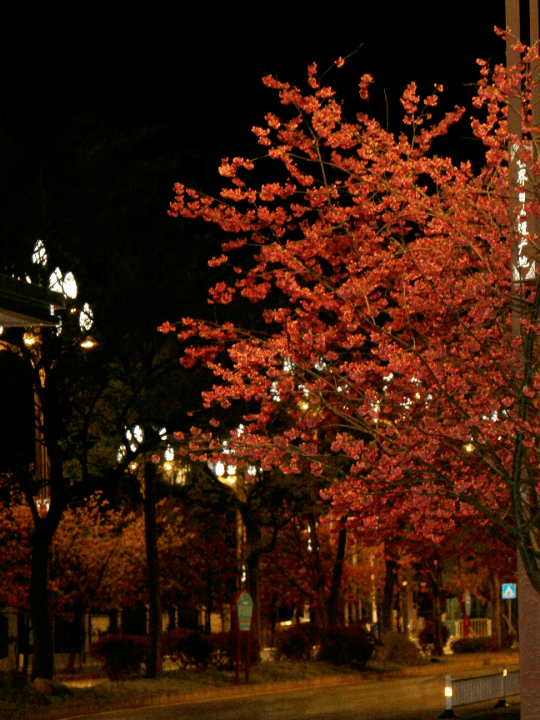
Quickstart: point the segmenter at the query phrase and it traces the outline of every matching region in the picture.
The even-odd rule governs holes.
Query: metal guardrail
[[[470,622],[470,637],[490,637],[492,634],[492,621],[488,618],[473,618]],[[453,640],[464,637],[463,619],[459,620],[447,620],[443,622],[447,627]]]
[[[506,707],[506,696],[518,695],[520,691],[519,678],[519,670],[508,673],[507,668],[499,667],[499,673],[468,678],[453,679],[450,674],[446,675],[445,690],[446,703],[444,712],[438,717],[443,718],[457,718],[452,709],[457,706],[497,699],[498,701],[495,707]]]

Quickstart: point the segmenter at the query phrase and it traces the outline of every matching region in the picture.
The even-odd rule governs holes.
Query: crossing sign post
[[[502,586],[502,598],[507,600],[508,606],[509,629],[512,633],[512,619],[511,604],[511,600],[516,598],[517,594],[516,589],[516,583],[503,583]]]

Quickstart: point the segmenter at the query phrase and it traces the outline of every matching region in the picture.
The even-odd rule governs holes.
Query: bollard
[[[443,713],[438,718],[459,718],[454,712],[452,707],[453,691],[451,675],[446,673],[445,680],[445,709]]]
[[[508,673],[507,669],[501,666],[499,667],[500,677],[500,698],[494,707],[494,708],[507,707],[509,705],[505,697],[505,684],[504,680]]]

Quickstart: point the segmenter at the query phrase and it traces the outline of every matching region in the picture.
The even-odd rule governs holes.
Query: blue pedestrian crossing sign
[[[516,599],[516,583],[507,583],[502,585],[502,599]]]

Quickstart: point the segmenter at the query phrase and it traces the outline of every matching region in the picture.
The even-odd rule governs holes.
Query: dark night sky
[[[220,11],[211,10],[207,3],[170,3],[161,8],[148,5],[145,11],[135,11],[131,5],[113,3],[101,10],[94,5],[77,6],[77,13],[31,15],[23,5],[19,17],[2,18],[0,36],[2,81],[1,104],[19,112],[45,113],[61,103],[84,109],[113,112],[132,124],[142,119],[171,121],[185,145],[205,148],[216,157],[245,153],[252,124],[261,124],[265,112],[276,109],[275,99],[260,81],[262,75],[276,72],[281,79],[303,82],[306,65],[314,60],[324,70],[339,56],[348,54],[364,42],[362,49],[347,65],[345,72],[333,73],[331,81],[353,89],[363,71],[373,73],[381,99],[383,86],[390,98],[396,98],[410,80],[419,80],[428,91],[435,81],[446,84],[448,106],[463,98],[463,84],[477,80],[476,56],[504,61],[504,44],[493,32],[494,25],[504,26],[504,0],[454,0],[445,3],[434,0],[409,0],[399,3],[358,1],[354,3],[317,5],[293,0],[288,3],[223,4]]]
[[[456,102],[465,102],[472,89],[463,87],[478,80],[477,57],[504,62],[504,42],[494,34],[493,26],[504,26],[504,0],[411,0],[323,4],[291,1],[287,3],[222,3],[218,12],[207,3],[170,3],[160,8],[148,2],[145,10],[135,10],[135,4],[73,4],[60,11],[50,4],[38,8],[8,3],[0,14],[0,133],[5,126],[9,134],[6,155],[0,136],[0,271],[9,272],[7,256],[16,256],[10,268],[24,274],[16,263],[29,262],[36,237],[43,237],[49,250],[66,251],[68,266],[84,284],[81,293],[99,313],[99,300],[106,297],[102,317],[116,313],[113,328],[124,328],[132,316],[137,322],[152,303],[158,309],[146,319],[150,335],[158,323],[206,310],[207,258],[215,253],[214,237],[182,235],[181,223],[166,215],[174,181],[220,182],[217,167],[224,156],[260,154],[250,128],[263,123],[266,112],[280,112],[276,93],[262,86],[261,77],[269,73],[298,84],[305,81],[307,65],[316,60],[321,72],[363,44],[342,70],[333,70],[328,79],[346,101],[346,116],[355,117],[359,76],[368,71],[376,79],[370,108],[384,121],[384,87],[389,100],[391,126],[395,127],[402,112],[398,99],[408,82],[418,80],[421,92],[429,93],[436,81],[447,86],[442,105],[450,110]],[[62,139],[68,135],[66,156],[85,133],[84,117],[106,116],[104,127],[130,138],[141,126],[164,123],[147,173],[144,154],[126,155],[113,139],[98,159],[107,176],[86,178],[81,165],[91,156],[92,144],[76,163],[62,164]],[[137,172],[138,194],[133,201],[129,196],[132,172]],[[128,261],[131,286],[120,282]],[[187,169],[185,153],[193,151],[195,159]],[[67,255],[74,246],[81,255]]]

